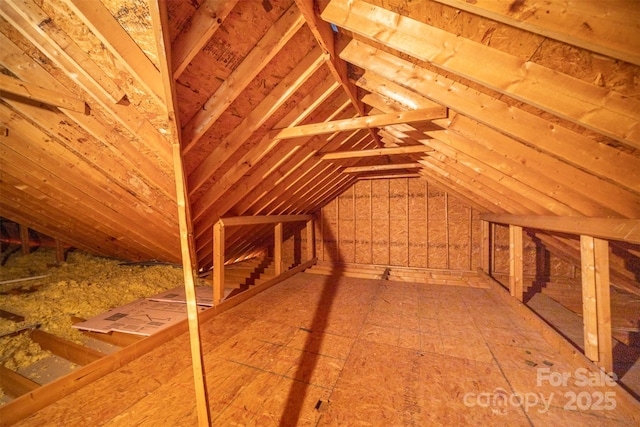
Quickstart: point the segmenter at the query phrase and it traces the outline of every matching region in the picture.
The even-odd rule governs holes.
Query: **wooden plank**
[[[65,249],[64,245],[59,239],[55,239],[56,251],[56,262],[59,264],[65,262]]]
[[[433,148],[426,145],[412,145],[414,146],[409,146],[385,148],[353,151],[337,151],[329,153],[322,153],[320,158],[323,160],[333,160],[368,157],[374,157],[392,155],[415,154],[420,154],[434,151]]]
[[[245,225],[268,224],[274,224],[288,222],[308,221],[314,219],[314,215],[310,214],[304,215],[272,215],[250,216],[220,218],[219,222],[223,223],[227,227]]]
[[[159,71],[141,49],[102,3],[88,2],[84,0],[62,0],[64,4],[70,8],[94,34],[98,38],[114,57],[118,59],[127,70],[135,77],[136,83],[141,86],[162,105],[165,105],[165,96],[163,83]]]
[[[417,163],[403,163],[401,164],[389,164],[379,165],[359,166],[349,167],[342,169],[342,173],[353,173],[372,172],[393,170],[404,169],[412,169],[421,168],[421,165]]]
[[[637,244],[640,243],[640,220],[636,219],[594,218],[570,217],[542,216],[514,215],[502,214],[483,214],[480,219],[496,223],[517,225],[523,227],[580,235],[587,233],[589,235],[603,239],[624,241]]]
[[[193,204],[194,220],[198,219],[213,207],[216,211],[212,214],[210,221],[227,211],[246,196],[248,192],[264,184],[264,174],[268,172],[271,166],[268,160],[278,148],[279,140],[274,140],[270,143],[267,135],[266,135],[217,181],[216,185],[210,188]],[[286,115],[283,119],[278,122],[277,126],[285,126],[299,123],[310,115],[314,110],[331,96],[337,89],[339,85],[327,79],[327,80],[315,88]],[[226,192],[234,186],[234,192]],[[251,174],[247,177],[249,170]]]
[[[385,174],[369,175],[357,176],[358,180],[367,180],[386,179],[409,178],[419,178],[423,176],[418,173],[413,174],[411,173],[400,174],[398,173],[391,173],[389,174]]]
[[[531,32],[621,60],[640,65],[640,35],[637,25],[640,15],[634,1],[620,0],[609,0],[605,5],[599,2],[577,1],[569,7],[562,3],[551,2],[545,3],[515,3],[505,0],[477,0],[472,3],[464,0],[434,0],[440,3]]]
[[[22,224],[18,224],[20,238],[22,255],[28,255],[30,252],[30,250],[29,227]]]
[[[360,117],[367,115],[362,102],[358,96],[357,89],[351,80],[348,78],[347,65],[336,53],[335,49],[334,34],[330,24],[320,19],[316,12],[313,0],[295,0],[296,4],[301,12],[305,20],[308,27],[323,50],[329,56],[328,67],[336,82],[340,84]],[[369,134],[378,147],[383,145],[374,129],[368,129]]]
[[[581,245],[581,261],[582,283],[583,320],[584,330],[584,351],[586,356],[591,360],[595,362],[599,361],[598,319],[597,314],[596,271],[594,245],[594,238],[590,236],[581,235],[580,239]]]
[[[120,102],[125,96],[124,91],[91,59],[89,55],[78,46],[71,37],[61,30],[41,8],[31,1],[23,0],[8,0],[0,4],[0,14],[22,33],[25,37],[33,43],[55,63],[69,74],[75,76],[74,81],[90,93],[94,90],[106,97],[112,103]],[[42,85],[42,81],[37,82]]]
[[[107,112],[133,136],[133,142],[126,133],[112,132],[113,125],[110,121],[107,131],[104,121],[93,114],[88,116],[68,110],[60,110],[68,117],[91,135],[101,141],[111,143],[113,148],[116,152],[121,151],[123,156],[133,163],[137,165],[137,169],[146,171],[146,176],[152,177],[151,182],[161,182],[167,178],[158,172],[148,173],[154,170],[147,162],[133,160],[140,154],[140,146],[152,153],[156,154],[160,160],[159,167],[169,169],[172,162],[170,145],[155,126],[150,123],[137,109],[124,105],[116,104],[120,99],[113,100],[115,96],[107,96],[100,90],[91,89],[93,84],[83,79],[82,67],[70,60],[64,55],[58,53],[50,41],[32,38],[24,34],[31,42],[48,56],[54,64],[64,70],[68,75],[77,75],[77,83],[92,97],[93,101]],[[65,87],[32,58],[27,55],[10,39],[0,32],[0,50],[3,64],[15,75],[24,80],[33,80],[56,91],[68,91]],[[0,11],[4,10],[5,2],[0,2]],[[162,190],[167,191],[164,186],[158,185]],[[23,26],[18,29],[23,32]],[[81,63],[88,67],[87,63]]]
[[[429,158],[422,158],[421,163],[439,161],[447,164],[447,166],[473,178],[475,185],[483,184],[487,195],[498,193],[504,196],[498,199],[506,206],[511,205],[510,212],[523,214],[533,212],[544,215],[552,212],[565,215],[579,215],[580,212],[567,205],[556,193],[563,189],[562,196],[567,196],[573,201],[576,197],[575,189],[543,176],[538,165],[538,161],[544,165],[557,160],[550,158],[536,160],[541,154],[500,134],[496,135],[491,129],[485,128],[493,133],[491,137],[483,135],[482,140],[477,136],[463,136],[456,132],[430,131],[423,133],[415,129],[415,134],[422,135],[418,141],[435,149]],[[461,116],[456,114],[450,127],[457,126]],[[376,107],[388,109],[386,105],[376,104]],[[603,215],[611,211],[593,211],[589,213],[599,212]],[[574,204],[581,206],[578,199]],[[593,201],[587,206],[593,206]],[[562,175],[558,173],[553,177]],[[526,162],[521,161],[526,157]]]
[[[192,60],[201,50],[206,44],[212,36],[220,27],[228,15],[235,6],[238,0],[207,0],[201,3],[195,13],[191,18],[186,30],[182,31],[171,45],[172,53],[172,63],[173,77],[176,81]]]
[[[316,47],[303,58],[291,72],[287,74],[269,94],[236,126],[234,130],[219,143],[189,175],[189,193],[192,194],[206,182],[210,182],[210,179],[218,169],[226,161],[272,116],[326,61],[320,49]],[[260,148],[264,150],[264,146],[260,144]]]
[[[442,68],[565,119],[635,147],[640,147],[640,126],[636,112],[640,109],[640,103],[614,91],[599,87],[484,45],[359,0],[344,2],[332,0],[322,12],[322,18],[348,30],[377,41],[389,47],[431,63]],[[477,67],[478,63],[492,64],[486,67]]]
[[[199,426],[204,427],[211,425],[211,420],[204,368],[204,364],[199,325],[199,312],[196,300],[195,283],[194,277],[197,269],[196,253],[194,243],[191,237],[193,233],[190,216],[185,174],[181,154],[180,126],[177,114],[177,99],[174,80],[172,76],[170,60],[170,49],[169,20],[165,2],[152,2],[149,7],[156,43],[164,98],[166,102],[167,120],[170,126],[169,137],[172,147],[176,192],[176,202],[178,213],[180,244],[185,294],[186,298],[187,314],[191,358]]]
[[[304,20],[297,7],[293,4],[271,27],[233,72],[218,89],[203,105],[194,116],[183,128],[183,136],[184,142],[183,155],[191,150],[197,142],[208,130],[222,114],[258,74],[276,55],[304,24]]]
[[[269,132],[270,139],[281,139],[296,138],[315,135],[360,129],[365,129],[386,126],[396,124],[433,120],[447,117],[447,109],[444,107],[433,107],[424,109],[395,113],[384,114],[347,119],[330,122],[318,123],[280,129],[275,129]]]
[[[523,231],[522,227],[510,225],[509,230],[509,287],[511,295],[515,297],[520,301],[523,301],[523,242],[522,237]]]
[[[306,227],[307,249],[307,260],[310,260],[316,258],[315,232],[314,219],[306,221]]]
[[[28,393],[40,387],[41,385],[25,377],[14,371],[7,368],[3,365],[0,365],[0,387],[6,394],[15,398]]]
[[[54,106],[67,109],[78,112],[86,113],[86,105],[84,101],[70,96],[52,91],[30,83],[21,81],[0,73],[0,96],[5,97],[15,95],[19,97],[37,101]]]
[[[36,329],[31,332],[30,336],[33,341],[39,344],[42,349],[50,351],[54,354],[79,365],[87,365],[102,358],[106,355],[98,351],[55,336],[41,330]]]
[[[274,254],[275,274],[280,275],[283,270],[283,222],[279,222],[275,224],[274,231]]]
[[[224,276],[225,250],[225,225],[223,221],[219,220],[214,224],[213,231],[213,284],[214,304],[218,304],[222,301],[224,294],[224,282],[225,274]]]
[[[481,220],[481,264],[480,266],[485,273],[491,274],[491,231],[490,233],[491,223],[485,220]]]
[[[612,329],[609,270],[610,270],[609,259],[609,245],[607,241],[602,239],[594,238],[594,250],[595,272],[597,323],[598,345],[598,365],[608,374],[613,372],[613,350]]]
[[[385,82],[399,81],[407,88],[416,92],[467,117],[479,122],[499,132],[556,157],[564,162],[589,171],[602,178],[640,192],[640,170],[637,166],[637,158],[611,146],[599,142],[587,136],[579,134],[562,126],[550,126],[547,119],[512,106],[503,101],[477,91],[454,80],[402,59],[360,41],[351,40],[339,55],[343,58],[369,71],[365,74],[370,81],[372,72],[384,77]]]

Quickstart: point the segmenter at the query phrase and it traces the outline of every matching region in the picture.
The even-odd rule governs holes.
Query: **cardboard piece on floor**
[[[74,324],[73,327],[78,329],[106,333],[114,331],[139,335],[148,336],[177,323],[187,318],[187,314],[186,305],[172,302],[165,302],[153,301],[149,299],[141,299],[120,307],[115,308],[99,315],[84,322]],[[201,311],[205,309],[204,307],[198,307]]]

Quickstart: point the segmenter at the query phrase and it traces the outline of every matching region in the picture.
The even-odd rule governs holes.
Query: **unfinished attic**
[[[0,282],[0,341],[2,349],[0,425],[38,426],[45,425],[342,425],[640,425],[640,2],[628,0],[562,2],[529,0],[0,0],[0,211],[2,235]],[[5,352],[16,337],[69,367],[58,376],[9,366]],[[141,301],[149,307],[158,288],[182,299],[164,303],[173,321],[151,331],[161,317],[123,309]],[[147,317],[150,321],[133,334],[113,326]],[[46,305],[66,326],[57,329],[38,315]],[[112,323],[104,332],[85,327],[94,316]],[[108,302],[89,299],[99,287],[117,298]],[[82,260],[98,266],[96,277],[88,276]],[[52,294],[79,302],[69,308]],[[64,337],[71,329],[79,343]]]

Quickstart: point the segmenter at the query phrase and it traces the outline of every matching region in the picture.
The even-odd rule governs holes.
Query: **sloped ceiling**
[[[94,253],[136,260],[181,261],[174,167],[184,168],[191,230],[199,267],[209,267],[212,256],[212,225],[222,216],[313,213],[358,180],[387,176],[413,176],[438,184],[483,212],[548,215],[640,218],[640,7],[636,1],[574,2],[463,0],[406,1],[340,0],[185,1],[107,0],[1,0],[0,7],[1,122],[0,215]],[[230,258],[260,249],[264,229],[241,229],[228,236]]]

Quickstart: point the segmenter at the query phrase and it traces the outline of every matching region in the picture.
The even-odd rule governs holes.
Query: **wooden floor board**
[[[575,383],[575,364],[552,346],[513,309],[494,294],[495,290],[480,287],[411,283],[300,273],[201,325],[205,370],[213,425],[298,425],[321,426],[363,425],[629,425],[638,424],[637,403],[624,401],[628,396],[617,393],[618,388],[609,386],[585,387]],[[188,426],[196,424],[192,371],[189,363],[188,334],[181,335],[111,374],[45,408],[18,424],[24,426],[54,424],[63,425],[161,425]],[[613,392],[620,410],[565,410],[572,393],[588,393],[591,397],[606,391]],[[573,376],[563,385],[538,384],[540,368]],[[520,403],[535,396],[551,399],[549,405]]]

